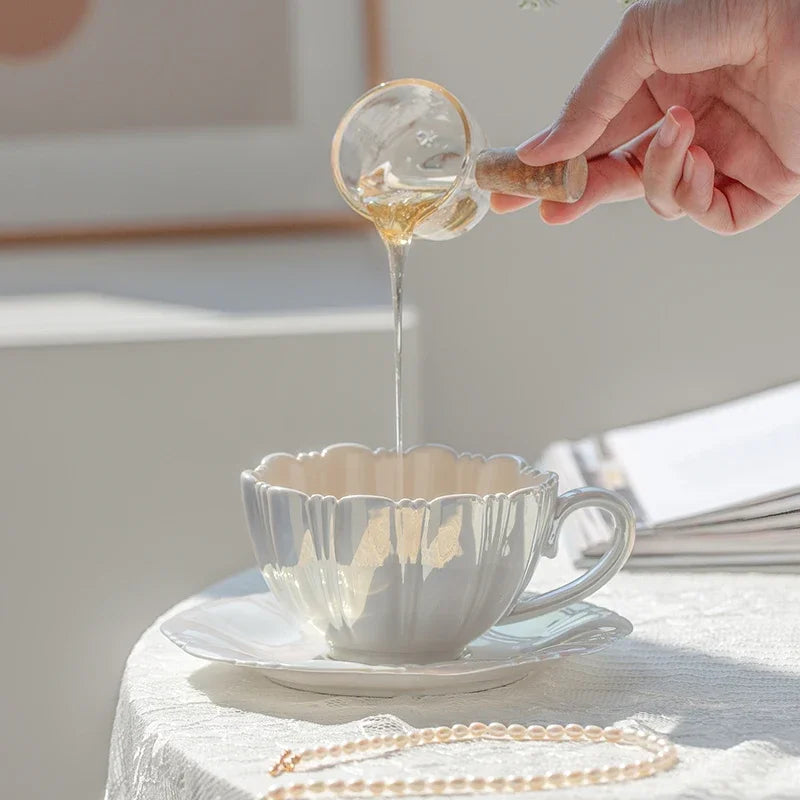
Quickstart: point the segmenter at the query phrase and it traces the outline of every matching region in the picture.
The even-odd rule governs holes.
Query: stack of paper
[[[638,519],[636,543],[629,567],[800,568],[800,382],[712,408],[646,424],[621,429],[578,442],[553,444],[542,459],[545,465],[563,474],[570,484],[603,486],[618,492],[630,500]],[[595,512],[582,516],[579,563],[589,565],[604,552],[609,530],[602,514]]]

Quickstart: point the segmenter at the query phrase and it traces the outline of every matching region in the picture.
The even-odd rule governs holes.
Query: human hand
[[[623,16],[622,22],[588,69],[555,123],[518,147],[518,155],[526,164],[539,165],[587,153],[590,177],[583,198],[572,205],[543,201],[539,210],[543,221],[554,225],[571,222],[599,204],[641,197],[661,216],[670,220],[686,215],[704,227],[722,234],[737,233],[764,222],[800,194],[800,0],[638,0]],[[491,198],[494,211],[507,212],[528,205],[532,200],[497,194]]]

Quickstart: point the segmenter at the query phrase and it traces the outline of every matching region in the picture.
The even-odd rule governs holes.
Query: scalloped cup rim
[[[256,471],[281,458],[286,458],[296,461],[317,457],[324,457],[331,451],[342,449],[356,449],[373,456],[395,453],[395,449],[379,447],[374,449],[360,443],[336,443],[320,450],[294,453],[278,452],[266,455],[255,468],[244,470],[241,474],[242,480],[252,480],[255,485],[271,490],[294,493],[306,499],[334,500],[335,502],[365,500],[378,500],[397,505],[417,507],[452,499],[471,499],[506,498],[512,501],[530,491],[541,491],[549,487],[558,487],[558,473],[536,468],[519,456],[508,453],[500,453],[489,456],[468,452],[460,452],[447,445],[432,443],[416,445],[403,450],[404,457],[416,451],[427,449],[433,449],[451,454],[455,461],[463,459],[478,460],[486,464],[497,459],[511,459],[518,465],[520,475],[540,479],[538,483],[521,487],[510,492],[495,492],[484,494],[472,492],[461,492],[439,495],[429,498],[417,498],[405,497],[397,499],[377,494],[358,494],[336,495],[306,492],[276,483],[270,483],[258,477]]]

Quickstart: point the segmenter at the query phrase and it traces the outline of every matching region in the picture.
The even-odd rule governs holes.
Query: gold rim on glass
[[[344,130],[361,107],[375,95],[387,89],[399,86],[412,85],[422,86],[440,94],[455,108],[462,122],[465,139],[465,150],[459,174],[441,200],[426,216],[429,216],[444,205],[458,189],[464,180],[465,170],[471,147],[471,131],[466,111],[458,99],[446,89],[437,83],[423,79],[397,79],[384,82],[370,89],[355,101],[349,108],[338,125],[332,141],[331,156],[331,167],[335,184],[339,192],[351,208],[364,218],[371,219],[364,207],[356,204],[352,201],[350,193],[343,180],[339,166],[339,157]]]

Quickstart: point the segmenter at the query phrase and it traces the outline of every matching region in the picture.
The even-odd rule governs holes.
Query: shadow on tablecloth
[[[522,681],[507,687],[477,693],[430,697],[362,698],[328,696],[280,687],[258,672],[219,664],[205,666],[192,673],[190,684],[217,705],[281,718],[303,720],[323,725],[341,724],[380,714],[392,714],[416,728],[476,720],[514,722],[528,724],[575,721],[585,724],[609,725],[624,719],[633,719],[668,734],[679,745],[725,750],[752,739],[776,744],[787,754],[800,755],[800,679],[778,671],[685,649],[630,638],[605,652],[541,664]]]

